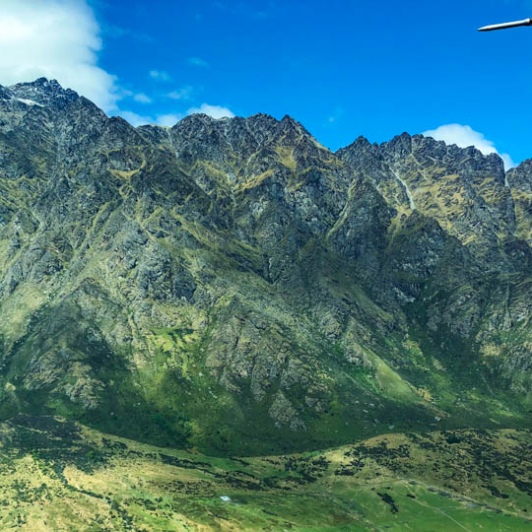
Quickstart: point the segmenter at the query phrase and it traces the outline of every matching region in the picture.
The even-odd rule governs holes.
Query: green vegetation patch
[[[532,454],[530,432],[510,430],[492,431],[442,431],[421,435],[389,433],[350,446],[319,452],[240,458],[216,458],[188,451],[158,448],[102,433],[56,417],[17,416],[9,422],[0,424],[0,487],[3,495],[0,507],[0,527],[27,530],[69,529],[174,530],[271,529],[320,530],[524,530],[532,525]]]

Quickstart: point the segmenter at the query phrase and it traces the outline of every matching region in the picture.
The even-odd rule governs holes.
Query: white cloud
[[[126,120],[132,125],[136,127],[142,125],[150,124],[155,122],[151,117],[147,116],[140,115],[136,113],[129,111],[120,111],[120,116]]]
[[[204,103],[200,107],[196,108],[192,108],[187,111],[187,115],[198,113],[202,113],[216,119],[227,117],[231,118],[235,116],[233,112],[229,109],[225,107],[215,106]]]
[[[147,104],[152,103],[152,98],[143,93],[139,93],[134,95],[134,100],[140,103],[142,103]]]
[[[158,115],[156,119],[156,123],[159,125],[169,127],[174,126],[177,122],[183,118],[183,116],[178,114],[165,114],[163,115]]]
[[[149,76],[153,79],[157,81],[165,82],[169,82],[172,79],[169,73],[165,71],[156,70],[152,70],[149,72]]]
[[[200,67],[209,67],[210,65],[207,61],[199,57],[190,57],[186,60],[189,65]]]
[[[154,124],[167,127],[171,127],[184,117],[178,114],[162,114],[155,116],[140,115],[134,112],[128,111],[121,111],[119,115],[126,120],[132,125],[136,127],[141,125]]]
[[[422,135],[446,142],[448,144],[454,144],[462,148],[473,146],[485,155],[496,153],[503,159],[505,168],[508,169],[516,166],[509,155],[505,153],[499,153],[495,147],[494,143],[486,138],[483,134],[472,129],[469,125],[453,124],[447,124],[432,130],[425,131]]]
[[[167,94],[168,97],[175,100],[186,100],[190,99],[193,91],[193,88],[188,85],[173,91]]]
[[[52,79],[57,79],[62,86],[71,88],[90,99],[107,111],[115,109],[119,94],[115,77],[98,66],[98,52],[103,48],[99,35],[100,29],[93,13],[85,0],[24,0],[16,1],[0,0],[0,85],[10,85],[20,82],[32,81],[42,76]]]

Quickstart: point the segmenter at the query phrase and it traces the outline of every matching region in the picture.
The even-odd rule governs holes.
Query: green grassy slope
[[[346,447],[320,452],[248,458],[215,458],[187,451],[153,447],[105,434],[57,418],[17,416],[12,422],[0,424],[1,491],[0,524],[1,529],[38,530],[315,530],[527,530],[532,523],[532,472],[530,432],[517,430],[431,432],[423,435],[407,434],[387,434]]]

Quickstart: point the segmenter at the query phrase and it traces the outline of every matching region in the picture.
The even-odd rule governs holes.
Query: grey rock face
[[[121,118],[109,118],[89,101],[53,81],[42,79],[0,89],[0,356],[0,393],[0,415],[9,415],[15,403],[28,410],[60,412],[126,435],[133,431],[159,442],[171,438],[218,452],[234,450],[243,438],[255,449],[280,449],[275,445],[329,445],[385,429],[398,409],[421,426],[450,405],[422,402],[420,389],[451,396],[473,381],[522,398],[530,389],[530,353],[532,208],[529,161],[505,175],[500,158],[405,133],[379,146],[360,138],[334,155],[322,146],[290,116],[279,120],[265,115],[216,120],[204,115],[191,115],[170,128],[147,126],[134,128]],[[138,425],[126,424],[123,419],[138,419]]]

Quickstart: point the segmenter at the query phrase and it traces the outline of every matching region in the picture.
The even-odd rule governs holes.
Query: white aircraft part
[[[523,20],[505,23],[495,24],[481,27],[478,31],[490,31],[510,28],[522,26],[532,26],[532,18],[528,18]]]

